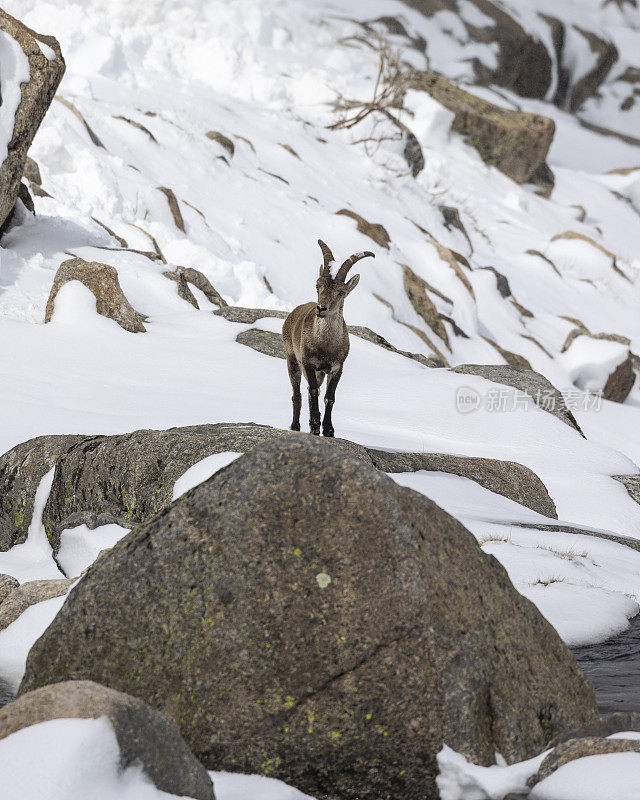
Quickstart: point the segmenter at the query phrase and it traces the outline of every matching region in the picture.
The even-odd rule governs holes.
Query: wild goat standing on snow
[[[318,303],[310,302],[296,307],[287,317],[283,325],[282,334],[289,375],[293,389],[293,419],[290,430],[300,431],[301,392],[300,387],[302,370],[308,383],[310,420],[310,432],[319,436],[321,420],[318,403],[319,389],[326,375],[328,379],[325,397],[325,413],[322,422],[322,434],[327,437],[334,437],[331,415],[337,386],[342,374],[343,365],[349,351],[349,335],[343,316],[344,299],[358,284],[360,276],[356,275],[345,283],[348,271],[356,262],[366,257],[376,257],[372,252],[359,252],[346,259],[334,275],[335,260],[328,246],[323,241],[318,240],[324,259],[316,286],[318,293]]]

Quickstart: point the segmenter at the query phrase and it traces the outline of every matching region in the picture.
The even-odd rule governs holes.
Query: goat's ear
[[[347,294],[357,287],[361,275],[357,274],[350,279],[346,284]]]

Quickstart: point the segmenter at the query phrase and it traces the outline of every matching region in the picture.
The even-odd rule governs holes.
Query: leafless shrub
[[[383,36],[379,34],[375,48],[379,56],[379,65],[371,96],[369,100],[356,100],[346,97],[338,90],[335,108],[337,120],[327,127],[331,130],[352,130],[368,121],[369,127],[366,134],[353,140],[352,144],[363,144],[367,155],[374,158],[384,143],[393,142],[404,142],[403,156],[409,168],[400,172],[417,176],[424,167],[424,157],[418,140],[398,115],[406,88],[406,73],[403,68],[400,51],[393,49],[389,43]],[[389,159],[384,165],[395,171],[399,172]]]

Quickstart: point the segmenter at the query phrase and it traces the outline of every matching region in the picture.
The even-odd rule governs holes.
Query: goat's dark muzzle
[[[316,307],[316,311],[317,317],[322,318],[323,318],[327,315],[325,313],[327,309],[325,306],[317,305]]]

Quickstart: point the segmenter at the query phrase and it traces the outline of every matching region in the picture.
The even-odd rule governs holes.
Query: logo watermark
[[[456,410],[462,414],[468,414],[481,409],[491,413],[499,413],[529,410],[534,405],[551,413],[571,411],[600,411],[602,407],[602,393],[585,392],[575,387],[561,391],[550,389],[540,389],[530,394],[511,387],[499,388],[492,388],[483,393],[470,386],[464,385],[457,388],[455,398]]]

